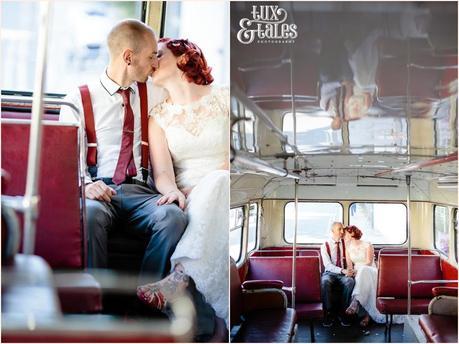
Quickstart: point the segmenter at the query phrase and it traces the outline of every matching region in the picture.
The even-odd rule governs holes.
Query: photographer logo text
[[[254,42],[259,43],[294,43],[294,39],[298,37],[297,25],[292,23],[290,24],[286,22],[287,20],[288,14],[286,10],[276,5],[253,5],[251,13],[253,19],[243,18],[239,21],[240,29],[237,34],[237,39],[243,44],[249,44]]]

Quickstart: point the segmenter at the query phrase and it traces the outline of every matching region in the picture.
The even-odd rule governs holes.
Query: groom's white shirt
[[[124,112],[122,96],[117,92],[120,87],[117,83],[110,79],[104,70],[98,81],[88,83],[93,109],[97,143],[97,178],[112,178],[114,174],[119,156],[121,144],[124,119]],[[134,140],[133,151],[135,164],[138,170],[136,178],[142,179],[141,166],[141,137],[140,114],[140,100],[138,91],[137,82],[130,85],[131,93],[131,97],[130,101],[134,116]],[[148,107],[149,114],[154,107],[165,99],[167,92],[162,88],[154,85],[149,77],[147,81]],[[67,106],[61,106],[59,121],[75,123],[80,116],[71,108]],[[79,110],[84,122],[83,108],[79,89],[75,88],[66,96],[64,100],[74,104]],[[86,183],[91,181],[90,175],[87,171],[87,166],[84,166],[86,172],[85,179]],[[85,134],[84,142],[85,148],[85,156],[84,163],[86,164],[87,139]]]
[[[321,253],[322,260],[326,272],[330,272],[338,274],[342,274],[341,273],[342,268],[335,265],[335,264],[337,257],[337,245],[336,245],[334,240],[332,239],[327,240],[330,248],[331,258],[329,255],[326,248],[326,244],[324,243],[322,244],[320,249]],[[344,259],[343,252],[344,252],[341,240],[340,240],[338,245],[339,245],[342,258]]]

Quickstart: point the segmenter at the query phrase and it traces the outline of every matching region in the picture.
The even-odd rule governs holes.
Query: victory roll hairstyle
[[[211,74],[212,68],[208,66],[207,62],[200,48],[195,44],[185,39],[179,39],[161,38],[158,43],[166,43],[167,48],[172,52],[174,56],[179,57],[177,61],[177,67],[183,72],[186,79],[190,82],[200,85],[208,85],[212,83],[214,79]]]

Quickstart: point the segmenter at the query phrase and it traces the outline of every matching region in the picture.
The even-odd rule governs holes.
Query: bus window
[[[249,209],[249,214],[248,235],[248,241],[247,252],[249,252],[255,249],[257,245],[258,220],[258,204],[256,203],[251,203]]]
[[[243,207],[239,207],[231,209],[230,208],[229,219],[230,235],[230,239],[229,243],[230,247],[230,255],[236,262],[240,260],[242,249],[242,241],[243,217],[244,219],[243,212]]]
[[[320,202],[316,203],[310,202],[298,202],[298,220],[297,243],[322,243],[329,238],[331,225],[336,221],[343,222],[343,209],[341,203],[332,203]],[[295,202],[288,202],[285,207],[284,212],[284,240],[288,243],[293,243],[295,224]]]
[[[448,208],[443,206],[439,206],[435,205],[434,208],[434,247],[447,256],[448,256],[449,252],[449,217]]]
[[[205,52],[205,56],[208,63],[212,68],[212,75],[217,85],[229,85],[229,79],[229,3],[225,6],[218,2],[206,1],[167,1],[166,5],[164,37],[179,38],[185,38],[195,43]],[[221,25],[215,25],[215,23],[221,23]],[[208,30],[210,26],[213,30]]]
[[[406,207],[402,204],[376,203],[362,203],[352,203],[349,209],[349,224],[357,226],[363,233],[363,240],[368,241],[374,244],[395,245],[403,244],[407,240],[406,213]]]
[[[142,2],[81,1],[75,2],[63,2],[55,1],[52,6],[48,44],[48,56],[45,89],[46,93],[65,93],[76,85],[87,83],[91,79],[98,78],[108,62],[108,51],[106,45],[106,36],[117,21],[127,18],[141,18]],[[1,38],[2,52],[1,57],[3,62],[1,72],[3,81],[2,90],[32,91],[35,72],[35,63],[38,37],[39,15],[39,2],[22,1],[2,2],[1,28],[2,32]]]

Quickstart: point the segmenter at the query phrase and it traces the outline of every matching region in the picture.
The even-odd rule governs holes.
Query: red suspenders
[[[341,239],[342,246],[343,248],[342,265],[345,270],[347,267],[346,261],[345,256],[346,258],[346,252],[345,243],[343,239]],[[328,241],[325,242],[327,252],[331,261],[331,252],[330,247]]]
[[[82,101],[85,120],[85,127],[87,138],[88,151],[87,152],[87,162],[88,168],[97,166],[97,143],[92,103],[88,86],[84,85],[79,87]],[[148,100],[146,83],[138,83],[138,87],[140,100],[141,120],[141,167],[143,180],[146,181],[148,174],[148,158],[149,154],[148,147]]]

